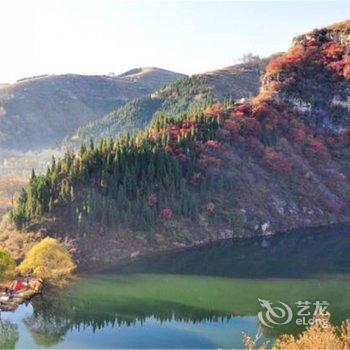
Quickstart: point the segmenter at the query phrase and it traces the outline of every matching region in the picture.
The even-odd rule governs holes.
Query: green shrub
[[[8,279],[13,277],[15,273],[15,269],[16,265],[14,260],[9,252],[5,249],[0,247],[0,280]]]

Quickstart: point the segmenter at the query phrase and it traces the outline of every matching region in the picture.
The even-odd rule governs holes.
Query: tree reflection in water
[[[5,321],[0,319],[0,349],[14,349],[19,339],[19,337],[18,328],[16,324],[12,323],[9,321]]]
[[[32,300],[33,314],[25,319],[24,322],[37,344],[46,347],[59,344],[68,331],[83,331],[85,327],[90,327],[94,331],[108,327],[132,326],[138,323],[142,324],[150,318],[154,318],[161,323],[169,321],[180,321],[192,324],[203,322],[226,322],[237,316],[256,316],[261,309],[257,298],[268,299],[274,301],[282,300],[291,306],[300,300],[328,300],[334,323],[338,324],[350,316],[350,304],[347,297],[350,293],[349,274],[349,234],[348,226],[338,227],[334,230],[324,229],[294,232],[278,236],[217,245],[145,260],[129,266],[117,272],[86,276],[60,291],[46,291],[43,296]],[[265,337],[273,338],[282,333],[296,333],[302,331],[292,323],[283,327],[262,330]],[[264,239],[268,245],[264,248],[261,244]]]

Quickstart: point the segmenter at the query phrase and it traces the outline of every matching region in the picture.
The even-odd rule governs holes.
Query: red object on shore
[[[20,280],[16,280],[14,281],[13,281],[10,287],[13,291],[18,291],[24,288],[24,285],[22,281]]]
[[[161,211],[161,217],[165,220],[171,220],[173,216],[173,213],[171,209],[170,208],[166,208]]]

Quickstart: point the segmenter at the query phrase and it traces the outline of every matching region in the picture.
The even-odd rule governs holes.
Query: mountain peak
[[[333,135],[342,134],[350,125],[350,101],[348,93],[350,85],[350,21],[345,21],[298,36],[294,39],[292,45],[287,52],[270,61],[267,67],[263,80],[260,97],[272,97],[279,101],[291,106],[299,112],[316,133],[326,130]]]
[[[134,68],[127,71],[117,76],[118,77],[123,78],[127,78],[138,79],[147,75],[155,75],[159,74],[164,75],[170,75],[174,76],[175,75],[184,76],[184,74],[179,73],[160,68],[156,67],[141,67],[137,68]]]
[[[350,20],[346,20],[344,21],[335,23],[326,27],[318,28],[306,33],[296,37],[293,41],[293,45],[298,44],[305,44],[308,40],[313,39],[317,40],[320,43],[327,41],[332,41],[340,43],[347,46],[350,46]]]
[[[327,27],[327,29],[335,31],[339,31],[348,34],[350,33],[350,19],[346,20],[343,20],[345,21],[335,23]]]

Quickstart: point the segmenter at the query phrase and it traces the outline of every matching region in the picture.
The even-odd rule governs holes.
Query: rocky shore
[[[22,303],[31,299],[36,295],[41,294],[43,287],[43,281],[38,278],[30,278],[28,286],[14,293],[10,296],[4,293],[0,298],[0,311],[13,311]]]

